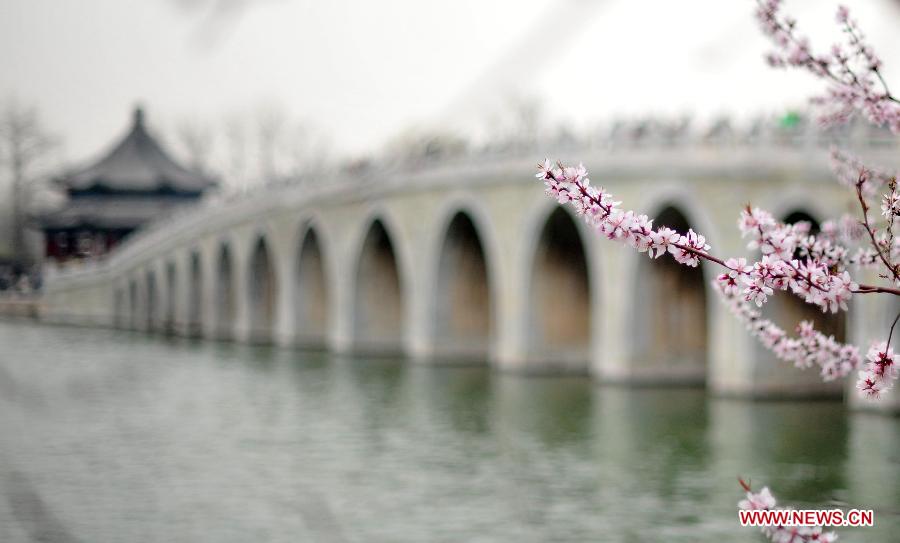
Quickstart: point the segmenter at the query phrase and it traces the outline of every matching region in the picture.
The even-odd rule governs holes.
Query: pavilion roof
[[[216,184],[212,178],[184,167],[178,163],[165,151],[157,140],[145,128],[143,110],[135,108],[132,126],[128,134],[105,155],[97,161],[83,168],[69,173],[57,179],[57,183],[71,192],[95,192],[162,193],[199,194]]]

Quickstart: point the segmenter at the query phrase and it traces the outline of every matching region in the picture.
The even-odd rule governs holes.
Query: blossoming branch
[[[827,125],[846,122],[855,112],[861,112],[872,124],[889,127],[894,133],[900,132],[900,100],[892,95],[881,72],[882,62],[865,38],[856,20],[851,18],[847,8],[841,5],[836,12],[836,20],[847,37],[845,43],[834,44],[828,53],[817,53],[813,51],[807,38],[797,33],[797,23],[795,19],[781,13],[782,0],[757,0],[757,15],[762,31],[774,41],[776,49],[767,55],[767,60],[772,67],[799,67],[826,81],[828,86],[824,95],[814,98],[814,103],[823,107],[820,121]]]
[[[568,204],[600,233],[655,258],[669,253],[680,264],[696,267],[703,258],[726,269],[713,283],[714,288],[753,334],[780,359],[791,362],[799,368],[818,367],[824,380],[831,380],[846,376],[860,367],[862,358],[857,347],[844,344],[815,330],[810,322],[804,321],[798,325],[799,337],[793,338],[771,321],[763,317],[751,304],[761,307],[776,290],[789,291],[825,311],[845,310],[852,293],[886,292],[900,294],[895,288],[855,284],[845,268],[851,262],[860,262],[849,257],[850,251],[839,243],[835,228],[830,227],[824,236],[811,236],[809,223],[786,224],[777,222],[768,212],[748,206],[740,215],[739,226],[743,235],[750,238],[747,248],[760,251],[763,258],[749,266],[745,258],[722,259],[711,254],[704,236],[691,230],[683,234],[667,227],[655,227],[649,216],[621,209],[610,193],[590,184],[585,166],[571,167],[547,160],[540,164],[536,176],[544,181],[548,193],[562,204]],[[866,371],[857,385],[868,397],[876,398],[890,387],[896,377],[893,355],[885,353],[885,371]],[[805,259],[793,258],[798,253]]]
[[[745,258],[722,258],[712,255],[704,236],[694,231],[679,232],[667,227],[655,227],[649,216],[620,208],[621,204],[602,188],[590,185],[585,166],[572,167],[546,160],[538,166],[537,177],[545,182],[547,193],[561,204],[568,204],[601,234],[655,258],[668,254],[682,265],[696,267],[704,259],[725,269],[713,282],[713,287],[748,330],[779,358],[801,368],[817,367],[824,381],[843,377],[859,369],[857,388],[868,398],[877,399],[892,387],[900,374],[890,342],[900,314],[893,320],[886,341],[872,343],[863,361],[860,349],[817,331],[809,321],[799,322],[795,338],[763,316],[759,309],[778,290],[788,292],[827,312],[845,311],[852,294],[900,294],[900,240],[894,230],[900,214],[900,198],[895,174],[871,167],[844,151],[832,150],[832,167],[839,180],[851,190],[860,207],[860,217],[845,216],[824,222],[819,233],[813,234],[809,223],[784,224],[775,220],[769,212],[747,205],[737,222],[748,248],[761,256],[752,264]],[[756,15],[763,32],[773,40],[776,50],[766,56],[773,67],[798,67],[827,82],[826,93],[811,100],[822,111],[819,120],[825,126],[846,122],[857,112],[872,124],[900,134],[900,101],[891,93],[881,71],[881,62],[845,6],[838,7],[836,19],[847,39],[824,54],[813,52],[808,39],[798,34],[796,20],[781,13],[782,0],[757,0]],[[834,532],[823,532],[820,527],[802,528],[764,527],[763,532],[771,541],[832,542],[838,538]],[[738,505],[740,509],[771,510],[776,502],[766,487],[756,494],[741,480],[748,497]],[[850,266],[874,270],[891,286],[858,284],[849,273]],[[881,208],[880,216],[869,212],[875,207]],[[876,205],[870,200],[882,193]]]
[[[832,154],[833,167],[841,182],[852,188],[860,205],[862,220],[845,217],[823,223],[821,233],[811,234],[809,223],[786,224],[777,221],[765,210],[748,206],[741,213],[738,225],[750,248],[762,256],[751,264],[744,258],[723,259],[712,254],[704,236],[694,231],[677,232],[667,227],[656,227],[647,215],[621,209],[610,193],[591,185],[584,166],[572,167],[546,160],[539,165],[537,177],[545,182],[547,192],[562,204],[570,204],[597,232],[656,258],[668,254],[683,265],[696,267],[702,258],[726,269],[714,282],[714,288],[760,341],[780,358],[803,368],[818,366],[824,380],[845,376],[862,365],[860,350],[814,330],[810,322],[798,323],[799,338],[793,338],[749,305],[760,307],[778,290],[789,292],[826,312],[845,310],[853,293],[900,294],[900,239],[894,234],[894,224],[900,214],[900,195],[897,191],[896,176],[867,167],[851,155],[835,150]],[[796,21],[780,13],[781,0],[758,0],[757,16],[764,32],[772,38],[780,52],[767,56],[772,65],[802,67],[829,82],[829,100],[815,99],[815,103],[828,106],[830,112],[822,121],[829,123],[847,120],[854,111],[862,111],[868,120],[900,132],[900,104],[890,93],[879,69],[882,64],[845,8],[838,8],[837,19],[847,36],[848,44],[834,47],[830,55],[813,55],[807,39],[796,35]],[[873,344],[856,386],[868,397],[877,398],[892,386],[897,374],[889,338],[881,349]],[[875,269],[894,286],[859,284],[853,280],[847,268],[851,267]],[[882,226],[870,214],[872,196],[885,189],[880,202]]]

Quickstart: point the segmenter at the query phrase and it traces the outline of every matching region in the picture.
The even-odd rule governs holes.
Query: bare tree
[[[188,163],[191,168],[203,173],[209,173],[211,168],[211,159],[214,152],[215,138],[212,129],[207,125],[193,121],[181,121],[176,130],[176,135],[187,157]]]
[[[512,95],[508,95],[503,107],[496,110],[490,117],[485,131],[489,142],[494,145],[517,146],[527,146],[536,143],[539,134],[544,128],[544,117],[542,104],[537,98]]]
[[[225,131],[227,163],[225,170],[227,173],[226,178],[230,180],[233,185],[242,189],[246,189],[246,185],[248,154],[248,141],[247,126],[241,116],[235,115],[228,118],[225,123]]]
[[[286,129],[286,114],[278,109],[272,108],[267,108],[259,111],[256,119],[258,156],[258,174],[261,181],[266,182],[278,177],[280,170],[280,153]]]
[[[414,126],[406,129],[393,138],[386,144],[384,153],[388,160],[397,161],[408,164],[419,163],[431,160],[451,158],[465,154],[469,147],[468,141],[454,132],[426,126]]]
[[[25,210],[28,203],[28,189],[26,185],[33,177],[34,173],[49,157],[51,152],[57,144],[57,140],[46,131],[35,107],[23,105],[15,100],[9,99],[0,113],[0,162],[6,170],[12,185],[12,252],[14,262],[27,265],[30,259],[25,242]]]
[[[325,169],[329,153],[329,146],[326,136],[312,124],[292,117],[289,113],[280,108],[269,106],[258,111],[255,117],[257,158],[258,164],[257,178],[261,181],[281,181],[291,178],[298,178],[306,174]]]
[[[182,122],[176,127],[175,135],[179,145],[191,166],[207,173],[219,174],[232,190],[244,190],[269,182],[276,182],[299,178],[314,172],[321,172],[327,169],[330,157],[329,142],[325,134],[310,123],[296,120],[282,108],[267,104],[251,111],[235,113],[227,116],[219,123]]]
[[[321,173],[327,169],[331,158],[331,149],[330,142],[326,135],[313,124],[301,120],[293,123],[285,140],[283,148],[286,175],[297,178],[307,175]]]

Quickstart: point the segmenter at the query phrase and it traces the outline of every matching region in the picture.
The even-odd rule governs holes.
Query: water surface
[[[840,403],[759,403],[707,398],[703,391],[633,389],[598,386],[583,378],[523,378],[476,368],[434,368],[392,360],[351,359],[327,354],[148,337],[126,332],[51,327],[9,322],[0,326],[0,541],[186,541],[232,542],[263,541],[405,542],[590,541],[629,542],[652,541],[762,541],[754,529],[736,528],[737,474],[773,487],[782,498],[798,506],[838,504],[876,509],[876,528],[840,530],[844,541],[896,542],[900,524],[900,418],[847,413]]]

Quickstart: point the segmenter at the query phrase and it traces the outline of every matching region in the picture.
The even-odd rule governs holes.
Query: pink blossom
[[[882,392],[885,390],[886,386],[885,382],[879,379],[871,372],[867,370],[859,371],[859,378],[856,386],[868,399],[879,399]]]
[[[679,237],[678,243],[669,245],[669,251],[677,262],[692,267],[698,266],[700,258],[695,251],[705,253],[710,249],[710,245],[706,244],[704,236],[698,234],[691,229],[689,229],[688,233]],[[688,250],[693,249],[693,251]]]
[[[776,504],[776,500],[772,494],[768,487],[764,487],[757,493],[747,491],[745,499],[739,502],[738,507],[743,510],[766,510],[774,508]]]
[[[864,370],[860,371],[856,387],[869,398],[878,399],[881,394],[891,389],[898,376],[898,372],[894,351],[888,347],[885,341],[872,346],[866,356],[867,363]]]
[[[740,290],[739,282],[741,282],[741,275],[749,274],[753,267],[748,266],[745,258],[729,258],[725,263],[728,270],[716,277],[719,287],[724,293],[731,295],[737,295]]]
[[[632,247],[636,249],[640,252],[648,252],[653,245],[653,240],[651,236],[653,234],[652,225],[653,221],[649,219],[647,215],[633,215],[631,224],[626,237],[626,242]]]
[[[889,381],[897,378],[897,370],[893,350],[888,348],[885,342],[872,346],[867,354],[867,358],[870,370],[880,379]]]
[[[745,301],[754,302],[759,308],[767,301],[767,297],[773,295],[773,289],[766,285],[764,278],[757,274],[753,274],[742,277],[746,286],[743,291]]]
[[[838,8],[836,16],[836,20],[838,23],[845,24],[848,22],[849,16],[849,11],[846,6],[840,5]]]
[[[662,227],[655,231],[650,233],[650,254],[653,258],[657,258],[662,255],[667,253],[674,244],[678,243],[680,236],[677,232],[667,227]]]
[[[892,220],[900,215],[900,196],[894,189],[889,193],[883,195],[881,207],[882,211],[882,216],[888,220]]]
[[[771,215],[767,212],[758,208],[750,208],[749,206],[741,212],[738,225],[743,237],[751,236],[755,240],[747,247],[752,250],[759,248],[759,238],[767,232],[774,228],[776,223]]]
[[[713,287],[728,305],[732,313],[743,322],[752,335],[756,337],[780,359],[792,363],[799,368],[818,366],[823,380],[828,381],[847,376],[861,365],[861,356],[857,347],[838,342],[831,336],[827,336],[815,330],[811,323],[804,321],[798,325],[798,338],[791,338],[785,332],[771,321],[763,318],[760,312],[751,305],[751,301],[738,293],[722,288],[722,282],[718,281],[713,282]]]

